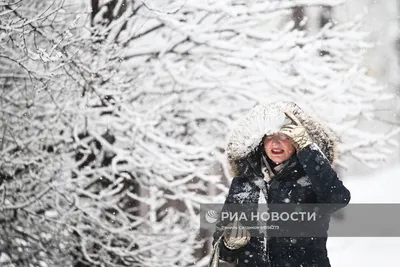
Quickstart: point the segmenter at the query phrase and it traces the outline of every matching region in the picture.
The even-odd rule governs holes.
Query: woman
[[[228,157],[234,177],[231,184],[224,208],[229,204],[254,204],[263,202],[276,204],[291,203],[322,203],[335,204],[332,212],[347,205],[350,200],[350,192],[339,179],[331,165],[334,160],[336,152],[335,140],[331,132],[325,128],[315,119],[306,114],[295,104],[291,102],[278,102],[263,106],[257,106],[251,110],[247,116],[240,121],[233,131],[229,139],[227,150]],[[308,267],[312,266],[323,267],[330,267],[326,246],[327,237],[302,237],[298,238],[282,237],[269,237],[250,236],[250,232],[244,229],[223,231],[219,223],[214,234],[214,243],[219,239],[220,259],[241,266],[262,267]],[[322,224],[323,231],[327,232],[329,224],[330,214],[327,214],[326,224]],[[222,234],[223,238],[218,239]]]

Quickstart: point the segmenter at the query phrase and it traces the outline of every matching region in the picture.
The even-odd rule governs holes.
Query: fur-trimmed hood
[[[298,106],[292,102],[285,102],[276,102],[264,105],[258,105],[251,109],[246,116],[239,120],[233,129],[229,137],[226,151],[231,170],[233,176],[240,176],[242,165],[258,148],[264,136],[278,132],[282,126],[292,123],[285,115],[283,111],[288,111],[295,115],[307,130],[310,136],[333,165],[337,152],[336,138],[332,131],[325,127],[315,118],[306,113]]]

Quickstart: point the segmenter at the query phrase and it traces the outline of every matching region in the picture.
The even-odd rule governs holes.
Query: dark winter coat
[[[248,204],[255,204],[260,202],[260,182],[265,184],[267,191],[266,202],[279,204],[284,203],[336,203],[335,208],[332,212],[347,205],[350,200],[350,193],[338,178],[337,174],[331,165],[334,159],[335,151],[335,143],[333,135],[313,118],[307,115],[293,103],[282,102],[268,106],[259,106],[250,111],[249,115],[239,122],[229,140],[227,151],[234,175],[225,204],[235,203]],[[234,263],[238,266],[265,267],[313,267],[330,267],[326,246],[327,237],[270,237],[266,239],[262,237],[252,236],[248,244],[237,250],[229,250],[221,240],[220,245],[220,260]],[[288,110],[295,114],[307,129],[314,142],[288,159],[284,168],[277,173],[269,183],[265,181],[261,170],[262,164],[260,159],[263,152],[262,137],[276,131],[287,122],[284,116],[280,115],[284,110]],[[324,232],[328,232],[330,213],[323,220],[322,228]],[[214,243],[222,233],[218,229],[214,234]],[[268,127],[259,127],[260,123]],[[253,139],[253,143],[248,141]]]

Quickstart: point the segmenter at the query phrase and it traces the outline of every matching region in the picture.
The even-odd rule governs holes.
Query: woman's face
[[[276,163],[280,163],[288,159],[294,154],[296,150],[292,143],[291,139],[286,135],[282,134],[274,134],[266,137],[265,136],[264,143],[264,148],[268,157],[274,162]]]

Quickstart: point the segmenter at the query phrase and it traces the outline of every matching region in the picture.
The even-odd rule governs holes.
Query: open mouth
[[[280,149],[273,149],[271,150],[272,154],[277,155],[283,154],[284,152],[284,150]]]

